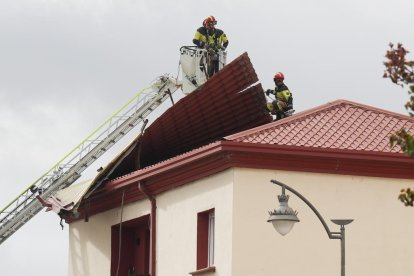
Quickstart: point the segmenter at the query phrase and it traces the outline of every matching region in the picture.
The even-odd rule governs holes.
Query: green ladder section
[[[59,190],[69,186],[75,182],[81,175],[81,173],[138,124],[144,121],[146,117],[177,90],[177,81],[166,75],[160,77],[150,86],[143,89],[139,92],[120,109],[111,116],[90,135],[45,173],[30,185],[13,200],[0,211],[0,245],[39,212],[44,208],[36,198],[36,191],[41,191],[42,198],[47,198]]]

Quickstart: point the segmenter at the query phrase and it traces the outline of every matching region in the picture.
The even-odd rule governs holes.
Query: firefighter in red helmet
[[[194,36],[193,41],[194,44],[201,48],[207,49],[209,53],[211,62],[209,62],[208,75],[210,77],[219,70],[219,64],[218,51],[223,51],[228,47],[229,42],[225,33],[220,29],[215,28],[217,21],[214,16],[210,16],[203,20],[202,27],[198,28]]]
[[[288,88],[284,83],[284,73],[279,72],[274,75],[275,89],[273,90],[269,89],[265,92],[268,97],[271,93],[275,96],[275,100],[267,103],[267,110],[276,116],[276,120],[286,117],[289,111],[293,111],[293,99],[292,94]]]

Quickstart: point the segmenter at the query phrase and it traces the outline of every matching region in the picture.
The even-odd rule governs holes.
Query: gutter
[[[138,187],[139,191],[143,193],[150,201],[151,205],[150,222],[150,274],[151,276],[155,276],[156,274],[156,207],[156,201],[155,197],[151,194],[149,192],[147,188],[143,183],[144,182],[140,181],[138,183]]]

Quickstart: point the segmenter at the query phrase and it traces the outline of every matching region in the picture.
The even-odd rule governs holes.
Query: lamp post
[[[298,192],[292,188],[283,183],[276,180],[271,180],[271,183],[278,185],[282,187],[282,194],[278,196],[278,199],[280,204],[279,208],[269,212],[270,217],[267,221],[272,223],[275,229],[282,235],[286,235],[293,227],[294,223],[299,222],[297,215],[297,211],[295,211],[288,206],[289,195],[285,195],[285,189],[290,191],[297,196],[307,204],[319,219],[326,231],[328,235],[329,239],[337,239],[341,240],[341,276],[345,276],[345,225],[350,224],[354,219],[332,219],[331,221],[335,224],[340,225],[340,232],[331,232],[325,221],[321,215],[311,203],[303,196]]]

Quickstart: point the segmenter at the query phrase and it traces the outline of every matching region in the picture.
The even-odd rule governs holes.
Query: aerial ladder
[[[0,244],[2,243],[39,212],[44,206],[35,198],[39,195],[43,198],[47,198],[59,190],[69,186],[77,180],[81,175],[81,173],[138,124],[143,123],[147,116],[167,99],[172,98],[172,94],[179,88],[180,84],[174,79],[166,75],[160,77],[151,85],[143,89],[123,106],[120,110],[116,112],[109,118],[97,129],[63,158],[22,192],[11,202],[0,211]]]
[[[186,96],[207,81],[208,77],[206,73],[208,53],[205,49],[201,49],[190,46],[183,46],[180,50],[180,64],[183,75],[182,82],[167,75],[160,76],[152,85],[143,89],[116,112],[76,147],[24,190],[0,211],[0,245],[45,207],[37,197],[44,199],[51,197],[58,191],[69,186],[81,177],[82,172],[86,169],[131,130],[140,123],[146,123],[148,115],[169,98],[173,101],[172,94],[180,88]],[[226,52],[222,51],[219,53],[220,59],[220,70],[226,63]]]

